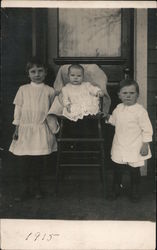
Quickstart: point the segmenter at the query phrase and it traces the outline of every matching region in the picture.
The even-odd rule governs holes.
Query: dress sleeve
[[[14,114],[14,119],[12,123],[12,124],[17,125],[21,124],[20,123],[21,113],[21,107],[17,105],[15,105]]]
[[[116,115],[117,111],[116,108],[110,116],[107,122],[108,123],[114,126],[116,125]]]
[[[148,113],[146,110],[142,110],[144,111],[140,113],[139,116],[139,124],[142,131],[142,136],[143,142],[151,142],[152,140],[153,131],[151,123],[149,118]]]
[[[23,93],[22,88],[21,86],[18,90],[13,102],[13,104],[17,105],[21,107],[22,107],[23,103]]]
[[[14,115],[14,119],[12,123],[15,125],[19,125],[21,116],[21,112],[23,103],[23,97],[22,88],[20,87],[14,99],[13,104],[15,104]]]

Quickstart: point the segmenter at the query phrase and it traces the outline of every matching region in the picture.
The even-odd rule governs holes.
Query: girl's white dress
[[[115,126],[115,133],[112,145],[111,153],[111,157],[113,161],[117,163],[122,164],[128,163],[130,166],[135,167],[144,166],[144,160],[151,158],[151,153],[149,147],[149,153],[145,156],[141,156],[140,151],[143,142],[152,142],[152,126],[150,121],[148,115],[147,111],[143,107],[143,106],[137,103],[131,106],[127,106],[122,103],[115,108],[108,122]]]
[[[63,107],[64,105],[63,111],[63,115],[69,119],[75,121],[79,119],[83,119],[84,116],[91,115],[96,115],[99,111],[99,98],[95,96],[99,90],[100,92],[100,88],[97,87],[88,82],[83,82],[79,85],[74,85],[70,83],[67,83],[62,89]],[[71,110],[71,112],[68,112],[66,107],[69,103],[70,104]]]
[[[52,152],[57,150],[57,146],[56,139],[54,134],[58,132],[59,126],[57,120],[54,116],[47,116],[50,106],[51,106],[55,96],[55,92],[53,88],[46,85],[44,83],[40,84],[36,84],[32,82],[29,84],[27,84],[20,87],[17,93],[13,103],[15,104],[14,119],[13,124],[19,126],[18,140],[13,140],[9,149],[13,154],[18,155],[46,155]]]

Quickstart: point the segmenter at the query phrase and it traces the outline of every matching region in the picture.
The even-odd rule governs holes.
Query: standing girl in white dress
[[[92,115],[96,115],[100,110],[99,103],[99,97],[100,97],[104,96],[100,88],[96,86],[94,86],[89,82],[87,82],[83,81],[84,75],[84,69],[81,65],[77,64],[75,65],[71,65],[68,69],[69,83],[66,84],[62,89],[62,99],[64,108],[63,109],[63,115],[69,119],[73,121],[77,121],[79,119],[83,119],[84,116]]]
[[[140,172],[140,167],[144,166],[144,160],[151,158],[151,154],[149,144],[152,140],[152,126],[148,116],[147,112],[142,105],[138,104],[137,101],[139,94],[139,88],[138,83],[130,79],[126,79],[120,82],[119,93],[118,93],[120,100],[121,98],[122,103],[117,106],[111,115],[107,115],[108,122],[115,126],[115,133],[112,145],[111,154],[111,158],[113,162],[113,168],[114,172],[113,179],[113,192],[109,198],[115,199],[120,193],[121,184],[122,180],[122,173],[126,166],[129,166],[130,172],[131,186],[131,190],[130,194],[131,200],[135,202],[139,200],[139,194]]]
[[[45,65],[36,58],[32,58],[27,65],[27,69],[28,75],[30,79],[30,83],[21,86],[18,91],[15,97],[14,102],[15,106],[14,115],[14,119],[13,123],[15,126],[15,131],[13,135],[13,140],[10,147],[9,151],[10,151],[19,158],[21,165],[21,170],[22,178],[21,178],[24,188],[21,199],[26,199],[33,195],[37,198],[42,198],[41,181],[41,176],[44,160],[44,156],[48,155],[57,150],[57,145],[55,135],[59,131],[59,126],[56,117],[52,116],[48,116],[48,112],[53,102],[55,96],[55,92],[53,88],[48,86],[44,82],[47,72]]]

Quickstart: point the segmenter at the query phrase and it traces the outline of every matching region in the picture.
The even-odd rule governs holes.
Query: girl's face
[[[69,74],[69,78],[71,83],[75,85],[80,85],[83,79],[83,73],[81,69],[71,68]]]
[[[35,64],[32,68],[30,68],[28,72],[29,72],[29,76],[32,82],[39,84],[44,82],[43,81],[45,80],[46,75],[46,71],[44,67],[39,67],[41,66],[37,67]]]
[[[138,92],[137,94],[136,87],[133,85],[129,85],[131,86],[126,86],[121,89],[119,93],[119,97],[121,101],[122,101],[124,105],[128,106],[133,105],[136,103],[138,96]]]

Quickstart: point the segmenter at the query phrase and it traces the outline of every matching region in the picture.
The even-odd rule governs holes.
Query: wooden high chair
[[[63,176],[65,168],[86,168],[90,168],[94,167],[98,170],[104,194],[105,190],[105,183],[104,148],[104,140],[102,130],[102,117],[99,113],[98,115],[84,117],[83,119],[76,122],[69,121],[66,117],[60,116],[60,131],[57,137],[58,147],[58,151],[56,173],[56,196],[59,190],[59,185],[62,180],[63,182]],[[89,81],[95,85],[98,83],[100,83],[96,85],[99,86],[104,93],[106,99],[101,101],[102,111],[107,113],[109,109],[110,105],[110,98],[107,93],[106,86],[107,79],[105,73],[96,65],[92,65],[82,65],[85,70],[85,81]],[[63,85],[66,83],[66,73],[64,76],[64,72],[67,72],[69,65],[65,65],[60,68],[54,86],[55,90],[60,90]],[[90,73],[92,74],[92,77],[89,77]],[[96,75],[97,79],[93,79]],[[62,86],[61,85],[62,81]]]

